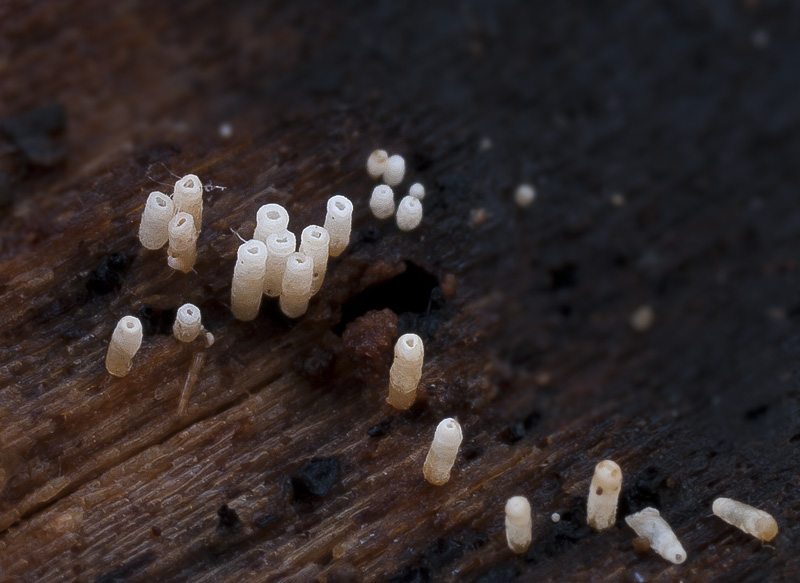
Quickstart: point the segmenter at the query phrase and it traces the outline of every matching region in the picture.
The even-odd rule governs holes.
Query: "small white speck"
[[[560,521],[560,517],[561,518],[559,513],[553,513],[551,516],[551,521],[554,523],[556,523]]]
[[[529,184],[520,184],[516,189],[514,193],[514,200],[519,207],[527,207],[535,200],[536,192],[533,186]]]
[[[489,151],[493,146],[493,142],[491,138],[487,136],[485,136],[480,139],[478,150],[481,153]]]
[[[765,49],[769,45],[770,41],[770,36],[768,31],[762,28],[754,30],[752,37],[752,42],[753,46],[757,49]]]
[[[219,136],[224,139],[227,139],[233,136],[233,129],[231,124],[227,122],[223,122],[219,127]]]
[[[648,331],[653,325],[655,317],[655,313],[653,309],[650,305],[643,305],[636,309],[632,314],[630,318],[630,324],[633,330],[640,333]]]
[[[621,193],[615,193],[611,195],[610,200],[611,204],[616,207],[621,207],[625,205],[626,201],[625,196]]]

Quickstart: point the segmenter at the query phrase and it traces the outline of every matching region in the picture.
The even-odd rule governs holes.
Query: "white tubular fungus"
[[[410,231],[418,227],[422,220],[423,210],[419,199],[409,195],[403,198],[400,202],[397,209],[396,220],[399,229],[403,231]]]
[[[423,473],[426,480],[433,485],[439,486],[443,485],[449,481],[451,469],[454,464],[462,439],[462,433],[460,425],[455,419],[447,418],[440,422],[436,429],[435,435],[423,466]]]
[[[419,200],[423,200],[425,196],[425,190],[424,186],[420,183],[413,183],[409,189],[409,195]]]
[[[190,343],[194,341],[203,330],[201,318],[201,313],[198,307],[192,304],[188,303],[182,306],[178,309],[173,327],[173,334],[177,340],[186,343]]]
[[[713,513],[724,521],[763,541],[771,541],[778,534],[778,526],[776,521],[769,513],[732,499],[726,498],[718,498],[713,502],[712,509]]]
[[[313,275],[311,287],[311,295],[317,294],[324,280],[326,272],[329,253],[330,237],[328,232],[325,228],[315,225],[310,225],[302,231],[299,251],[310,257],[313,261]]]
[[[194,225],[198,232],[201,230],[203,209],[203,187],[201,182],[196,175],[191,174],[185,176],[177,181],[174,188],[173,199],[176,211],[181,212],[185,212],[191,214],[194,220]]]
[[[231,306],[234,317],[243,321],[249,321],[254,319],[258,313],[263,292],[267,255],[267,247],[263,242],[253,239],[238,246],[237,259],[234,270],[231,292]]]
[[[353,203],[347,198],[340,195],[335,195],[328,200],[327,205],[327,213],[324,225],[330,236],[330,247],[329,251],[331,257],[338,257],[345,249],[349,243],[352,225]]]
[[[311,293],[311,287],[314,269],[313,259],[301,252],[295,252],[288,257],[282,283],[282,288],[279,303],[282,312],[288,317],[297,318],[303,315],[307,310]]]
[[[610,460],[604,460],[596,465],[590,487],[587,505],[587,522],[589,526],[599,531],[612,527],[616,520],[617,505],[621,487],[622,473],[619,465]]]
[[[253,238],[266,243],[270,234],[280,234],[286,231],[288,227],[289,219],[288,213],[284,207],[278,204],[270,203],[260,207],[256,215],[256,225]]]
[[[395,210],[394,195],[392,188],[386,185],[379,185],[374,188],[369,202],[370,208],[374,216],[379,219],[386,219],[392,216]]]
[[[167,243],[169,238],[169,223],[174,213],[174,205],[172,199],[160,192],[155,191],[150,193],[144,208],[140,225],[139,234],[140,243],[147,249],[154,250],[159,249]]]
[[[367,162],[367,170],[369,174],[373,179],[377,179],[381,177],[385,171],[388,158],[388,153],[384,150],[375,150],[369,155]]]
[[[117,324],[108,347],[105,364],[109,373],[118,377],[125,377],[131,369],[131,361],[141,345],[143,334],[142,324],[138,318],[131,316],[124,316]]]
[[[281,233],[277,233],[270,234],[267,238],[266,244],[268,252],[266,266],[266,273],[264,281],[264,293],[271,297],[278,297],[281,293],[283,278],[289,256],[296,251],[296,239],[294,234],[288,230]]]
[[[424,346],[420,337],[415,334],[405,334],[396,341],[394,352],[394,360],[390,370],[389,393],[386,402],[398,410],[405,410],[410,408],[416,400],[417,388],[420,380],[424,356]]]
[[[403,157],[399,155],[393,155],[388,158],[383,175],[383,179],[386,184],[393,187],[399,185],[403,180],[405,173],[405,161]]]
[[[529,501],[524,496],[515,496],[507,500],[505,507],[505,529],[507,542],[510,550],[516,554],[524,553],[530,547],[532,536],[532,524],[531,509]]]
[[[192,269],[196,261],[196,243],[198,235],[192,215],[185,212],[179,212],[170,220],[169,228],[168,265],[174,269],[186,273]]]
[[[659,511],[652,507],[648,507],[638,513],[630,515],[625,518],[626,523],[641,537],[648,541],[650,548],[665,559],[675,564],[682,564],[686,559],[686,553],[669,525],[660,515]]]
[[[527,207],[535,200],[536,192],[533,186],[529,184],[520,184],[516,189],[514,193],[514,199],[516,204],[520,207]]]

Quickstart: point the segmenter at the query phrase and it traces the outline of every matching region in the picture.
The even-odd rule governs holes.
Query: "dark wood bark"
[[[9,2],[0,7],[0,203],[0,581],[747,581],[796,581],[799,539],[797,277],[800,136],[798,4],[786,1],[394,3],[390,2],[74,2]],[[251,235],[258,206],[272,200],[288,207],[293,231],[324,220],[325,200],[337,192],[356,203],[353,244],[331,264],[326,282],[304,318],[290,322],[267,300],[255,322],[236,322],[227,305],[238,237]],[[145,196],[191,171],[209,185],[196,272],[184,275],[167,268],[165,251],[143,251],[136,237]],[[418,179],[427,189],[423,227],[409,234],[370,216],[365,159],[376,146],[406,155],[409,171],[400,193]],[[405,331],[418,331],[427,344],[419,404],[398,414],[384,403],[393,339]],[[635,551],[622,515],[649,506],[658,507],[685,545],[689,559],[680,567]],[[607,457],[618,461],[625,474],[618,524],[596,535],[585,526],[585,497],[594,464]],[[449,485],[435,489],[422,479],[421,465],[438,420],[457,416],[466,436]],[[724,494],[772,512],[781,529],[773,545],[762,545],[711,516],[711,501]],[[119,317],[139,313],[150,330],[128,378],[111,378],[102,366],[107,343]],[[503,504],[516,493],[528,496],[534,510],[534,542],[526,556],[512,556],[503,539]],[[173,310],[188,300],[198,305],[217,342],[203,353],[168,336]],[[533,207],[518,209],[511,194],[520,181],[533,181],[539,192]],[[653,328],[636,333],[629,318],[642,305],[654,309]],[[185,415],[177,414],[183,390],[191,390]],[[220,124],[231,123],[233,137],[221,137]]]

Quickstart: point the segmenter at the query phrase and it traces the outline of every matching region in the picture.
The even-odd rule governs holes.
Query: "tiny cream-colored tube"
[[[455,462],[462,439],[462,433],[460,425],[455,419],[447,418],[440,422],[436,429],[434,437],[423,466],[423,473],[426,480],[433,485],[439,486],[443,485],[449,481],[451,470]]]
[[[405,175],[405,161],[403,157],[399,155],[393,155],[386,160],[386,164],[383,175],[383,179],[386,184],[392,187],[399,185],[402,181]]]
[[[385,171],[388,158],[388,153],[384,150],[379,149],[372,152],[368,158],[367,163],[367,169],[368,173],[373,179],[377,179],[381,177]]]
[[[186,273],[193,268],[197,258],[196,243],[198,235],[192,215],[185,212],[179,212],[170,220],[169,228],[168,265],[174,269]]]
[[[173,194],[173,201],[177,212],[185,212],[191,214],[194,220],[194,224],[197,231],[200,232],[202,227],[203,203],[203,186],[197,175],[189,174],[176,181]]]
[[[422,204],[418,198],[408,195],[401,200],[398,206],[396,214],[396,222],[400,230],[405,231],[410,231],[418,227],[421,222],[423,214]]]
[[[738,501],[728,498],[717,498],[712,505],[712,511],[717,517],[748,534],[766,542],[773,540],[778,532],[778,526],[776,520],[769,513]]]
[[[312,296],[318,292],[321,287],[325,277],[329,253],[330,240],[330,236],[326,228],[315,225],[310,225],[302,231],[299,251],[310,257],[313,261],[314,268],[311,289]]]
[[[272,233],[267,238],[266,244],[268,252],[266,266],[266,273],[264,281],[264,292],[267,296],[274,297],[278,297],[281,293],[283,277],[286,267],[288,257],[296,251],[296,239],[294,234],[287,230],[280,233]]]
[[[626,523],[635,531],[638,536],[647,540],[651,549],[668,561],[675,564],[682,564],[686,559],[686,553],[670,526],[661,516],[657,509],[649,507],[637,513],[630,515],[625,518]]]
[[[150,193],[144,208],[139,230],[139,238],[141,243],[146,249],[153,250],[159,249],[167,243],[169,238],[169,223],[174,213],[174,205],[172,200],[166,195],[158,191]]]
[[[610,460],[603,460],[596,465],[590,487],[587,504],[587,522],[589,526],[599,531],[612,527],[616,520],[616,514],[622,479],[622,473],[619,465]]]
[[[253,238],[266,243],[270,234],[280,234],[288,230],[289,216],[285,208],[278,204],[270,203],[260,207],[257,212],[256,217],[256,225]]]
[[[287,317],[296,318],[301,316],[307,311],[310,298],[314,267],[313,259],[301,252],[295,252],[288,257],[282,283],[282,289],[279,301],[280,309]]]
[[[409,196],[416,198],[420,201],[424,199],[425,195],[425,190],[424,186],[420,183],[413,183],[409,189]]]
[[[180,307],[177,311],[176,318],[173,327],[173,335],[180,341],[186,343],[190,343],[194,341],[203,329],[200,309],[193,304],[187,303]]]
[[[373,190],[369,204],[371,211],[376,218],[381,219],[386,219],[392,216],[395,210],[394,195],[392,188],[386,185],[378,185]]]
[[[530,547],[532,536],[532,524],[531,507],[529,501],[523,496],[514,496],[508,500],[505,506],[505,526],[506,538],[509,549],[516,554],[524,553]]]
[[[259,310],[263,291],[267,257],[267,248],[264,243],[253,238],[239,246],[237,253],[237,259],[234,270],[231,291],[231,307],[234,317],[243,321],[253,320],[257,315]]]
[[[331,257],[338,257],[345,249],[349,243],[352,226],[353,203],[347,198],[340,195],[335,195],[328,200],[327,205],[327,213],[324,225],[330,236],[330,247],[329,252]]]
[[[118,377],[125,377],[130,372],[132,359],[141,346],[143,331],[142,325],[139,319],[133,316],[124,316],[117,324],[108,347],[105,364],[109,373]]]
[[[403,410],[409,409],[416,400],[417,389],[421,376],[424,357],[424,346],[422,340],[418,335],[409,333],[402,336],[397,340],[394,350],[394,360],[390,370],[387,403],[396,409]]]

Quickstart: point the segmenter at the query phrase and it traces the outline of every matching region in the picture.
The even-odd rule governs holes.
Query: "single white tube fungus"
[[[109,373],[118,377],[125,377],[130,372],[132,359],[139,349],[141,345],[143,334],[142,324],[138,318],[131,316],[124,316],[117,324],[108,347],[105,364]]]
[[[173,201],[177,212],[185,212],[191,214],[194,220],[194,224],[197,231],[200,232],[202,225],[203,203],[203,186],[197,175],[189,174],[178,180],[175,184],[173,195]]]
[[[282,290],[279,301],[280,308],[287,317],[297,318],[303,315],[307,310],[311,293],[311,286],[313,277],[314,265],[313,259],[301,252],[295,252],[288,257],[282,283]]]
[[[231,291],[231,306],[234,317],[243,321],[253,320],[257,315],[259,310],[263,291],[267,257],[267,248],[263,242],[253,239],[240,245],[237,252],[237,259],[234,270]]]
[[[392,188],[386,185],[379,185],[374,188],[369,202],[370,208],[374,216],[379,219],[386,219],[392,216],[395,210],[394,195]]]
[[[405,173],[405,161],[403,157],[399,155],[393,155],[388,158],[383,175],[383,179],[386,184],[393,187],[399,185],[403,180]]]
[[[367,162],[367,170],[369,174],[373,179],[377,179],[381,177],[385,171],[388,158],[388,153],[384,150],[375,150],[369,155]]]
[[[532,536],[532,520],[530,503],[524,496],[515,496],[507,500],[505,507],[505,528],[507,543],[510,550],[516,554],[524,553],[530,547]]]
[[[326,272],[329,253],[330,236],[326,228],[315,225],[310,225],[302,231],[299,251],[310,257],[313,261],[314,268],[311,289],[312,296],[318,292],[324,280]]]
[[[256,226],[254,232],[253,238],[266,243],[270,234],[281,234],[287,230],[289,221],[289,215],[285,208],[278,204],[270,203],[260,207],[257,212],[256,217]]]
[[[413,183],[409,189],[408,195],[413,197],[419,200],[423,200],[425,196],[425,190],[424,186],[420,183]]]
[[[534,201],[536,192],[533,186],[529,184],[520,184],[516,189],[514,193],[514,200],[519,207],[527,207]]]
[[[264,293],[271,297],[278,297],[281,293],[283,278],[289,256],[296,251],[296,239],[294,234],[287,230],[280,233],[273,233],[268,236],[266,242],[268,254],[266,265],[266,273],[264,281]]]
[[[154,250],[159,249],[167,243],[169,238],[169,223],[175,211],[173,201],[166,194],[156,191],[150,193],[144,208],[140,225],[139,234],[140,243],[147,249]]]
[[[587,504],[587,522],[589,526],[599,531],[612,527],[616,520],[616,514],[622,479],[622,473],[619,465],[610,460],[603,460],[596,465],[590,487]]]
[[[415,334],[404,334],[397,340],[394,350],[394,360],[390,370],[389,381],[389,391],[386,402],[398,410],[405,410],[410,408],[416,400],[417,389],[420,380],[424,357],[424,346],[421,338]]]
[[[626,523],[641,537],[648,541],[650,548],[665,559],[675,564],[682,564],[686,559],[686,553],[670,526],[660,515],[659,510],[649,507],[637,513],[630,515],[625,518]]]
[[[778,532],[778,526],[776,520],[769,513],[738,501],[728,498],[718,498],[713,502],[712,509],[713,513],[724,521],[761,540],[768,542],[775,538]]]
[[[410,195],[403,198],[398,205],[396,216],[396,221],[399,229],[403,231],[410,231],[418,227],[422,220],[423,212],[421,202],[416,198]]]
[[[459,448],[463,438],[460,425],[455,419],[447,418],[440,422],[436,429],[435,435],[423,466],[423,473],[426,480],[433,485],[439,486],[443,485],[449,481],[451,470],[455,462]]]
[[[198,235],[192,215],[185,212],[179,212],[170,220],[169,228],[168,265],[174,269],[186,273],[192,269],[196,261],[197,256],[196,251],[196,243]]]
[[[192,343],[203,330],[201,318],[201,312],[199,308],[191,303],[188,303],[181,306],[177,311],[176,318],[173,327],[173,334],[180,342]]]
[[[345,249],[349,243],[351,233],[352,223],[353,203],[347,198],[340,195],[335,195],[328,200],[327,205],[327,213],[324,225],[330,236],[330,247],[329,252],[331,257],[338,257]]]

